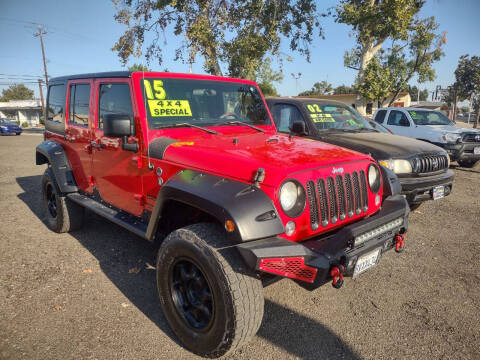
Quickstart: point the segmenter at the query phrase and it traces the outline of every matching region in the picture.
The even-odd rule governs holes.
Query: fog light
[[[296,226],[294,221],[290,221],[286,223],[285,229],[286,235],[290,236],[291,235],[294,233]]]
[[[375,197],[375,204],[377,207],[380,203],[380,195],[377,194]]]

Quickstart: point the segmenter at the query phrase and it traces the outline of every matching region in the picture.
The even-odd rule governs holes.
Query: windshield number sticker
[[[331,114],[327,113],[323,113],[321,108],[320,108],[318,104],[307,104],[307,107],[310,112],[310,114],[309,114],[312,119],[312,121],[317,123],[320,122],[335,122],[335,121]]]
[[[187,116],[191,117],[192,115],[189,103],[189,101],[185,100],[148,100],[149,109],[152,117],[158,117]]]
[[[145,92],[148,99],[153,99],[164,100],[166,97],[166,93],[163,87],[163,81],[161,80],[153,80],[153,89],[150,81],[144,78],[144,82]]]

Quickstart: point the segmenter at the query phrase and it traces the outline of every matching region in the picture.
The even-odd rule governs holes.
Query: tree
[[[389,67],[385,67],[380,64],[379,57],[375,56],[368,64],[363,75],[363,81],[356,86],[357,93],[367,100],[372,101],[376,100],[378,103],[378,107],[382,107],[383,103],[390,93],[390,90],[393,84],[392,75]]]
[[[283,80],[283,75],[281,71],[277,71],[273,69],[271,64],[272,60],[271,58],[266,58],[261,65],[254,75],[251,79],[257,82],[264,96],[279,96],[277,91],[273,84],[274,83],[279,82]]]
[[[28,89],[25,85],[21,84],[13,84],[8,87],[8,88],[3,90],[2,92],[2,96],[0,97],[0,101],[5,102],[12,100],[33,100],[34,98],[34,91]]]
[[[437,36],[436,31],[439,27],[432,16],[428,18],[414,21],[412,28],[409,32],[406,40],[395,43],[384,55],[383,65],[389,67],[393,78],[393,84],[391,90],[393,95],[388,106],[392,106],[400,91],[404,91],[408,86],[408,82],[416,75],[420,84],[429,81],[435,80],[435,72],[432,65],[443,57],[442,47],[446,42],[446,33]]]
[[[331,94],[333,92],[333,88],[331,84],[325,81],[320,81],[322,82],[317,82],[313,84],[313,87],[309,90],[299,93],[298,96],[302,96],[319,95]]]
[[[322,31],[318,18],[316,0],[191,0],[168,0],[114,0],[116,7],[115,20],[120,23],[127,26],[127,30],[119,38],[112,49],[117,52],[124,65],[131,56],[141,56],[147,32],[155,34],[152,43],[146,45],[145,55],[148,62],[156,57],[160,65],[163,60],[163,46],[166,41],[160,42],[160,36],[166,38],[165,34],[168,29],[173,28],[173,34],[184,39],[182,46],[176,49],[175,60],[185,60],[192,64],[199,55],[204,58],[204,68],[207,73],[221,76],[226,68],[230,76],[246,78],[253,75],[267,55],[281,58],[280,47],[282,38],[290,38],[290,49],[304,55],[308,61],[310,56],[309,47],[316,29],[321,37]]]
[[[336,7],[335,18],[335,22],[342,23],[352,26],[357,45],[354,49],[345,53],[344,61],[346,66],[358,70],[358,72],[355,84],[358,85],[362,84],[367,66],[381,48],[385,41],[390,38],[392,41],[401,40],[407,40],[408,36],[408,32],[412,27],[415,21],[415,16],[423,5],[425,0],[341,0],[339,5]],[[356,102],[357,106],[362,106],[360,97],[357,97]]]
[[[152,70],[148,68],[148,66],[141,64],[134,63],[134,64],[128,67],[128,70],[131,71],[147,72],[151,72]]]
[[[456,80],[453,86],[459,99],[460,100],[471,99],[473,104],[474,109],[477,114],[474,123],[474,127],[476,128],[478,124],[480,115],[480,111],[479,107],[480,103],[480,56],[475,56],[464,55],[460,57],[458,65],[455,71],[455,76]]]
[[[355,93],[355,88],[350,86],[344,85],[343,84],[333,89],[333,94],[350,94]]]
[[[419,91],[418,87],[414,85],[415,86],[409,86],[409,87],[408,91],[412,100],[413,101],[417,101],[417,98],[419,98],[419,101],[426,101],[428,97],[429,93],[428,89],[425,88],[425,89]]]

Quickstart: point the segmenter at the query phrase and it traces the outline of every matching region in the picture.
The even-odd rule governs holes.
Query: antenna
[[[144,80],[145,82],[145,69],[144,60],[142,57],[142,76],[143,94],[144,104],[145,114],[146,132],[147,138],[145,142],[147,145],[147,156],[148,168],[152,171],[154,167],[151,162],[149,147],[149,127],[148,116],[147,107],[146,92],[145,85]]]

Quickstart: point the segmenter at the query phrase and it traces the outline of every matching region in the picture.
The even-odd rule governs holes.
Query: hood
[[[3,126],[9,128],[15,129],[20,128],[20,126],[16,124],[12,123],[2,123],[4,124],[0,124],[0,126]]]
[[[264,133],[247,131],[218,135],[205,133],[192,129],[183,129],[179,131],[175,130],[168,132],[168,137],[172,139],[172,143],[165,148],[162,159],[182,165],[189,168],[201,170],[246,181],[252,181],[258,168],[265,168],[265,177],[263,184],[269,186],[276,186],[287,177],[299,172],[307,171],[319,167],[330,166],[335,164],[370,159],[367,155],[333,145],[317,141],[273,133]],[[161,137],[151,142],[150,147],[154,146],[155,142],[165,142]],[[215,129],[221,132],[220,128]]]
[[[362,153],[369,154],[377,160],[382,160],[392,158],[404,158],[422,153],[438,153],[444,150],[430,143],[410,138],[396,135],[374,132],[368,132],[352,133],[341,133],[330,133],[318,138],[326,142],[332,143],[339,146],[343,146]]]
[[[467,133],[476,132],[480,133],[479,129],[466,128],[453,125],[424,125],[431,129],[438,131],[446,132],[450,132],[460,134]]]

